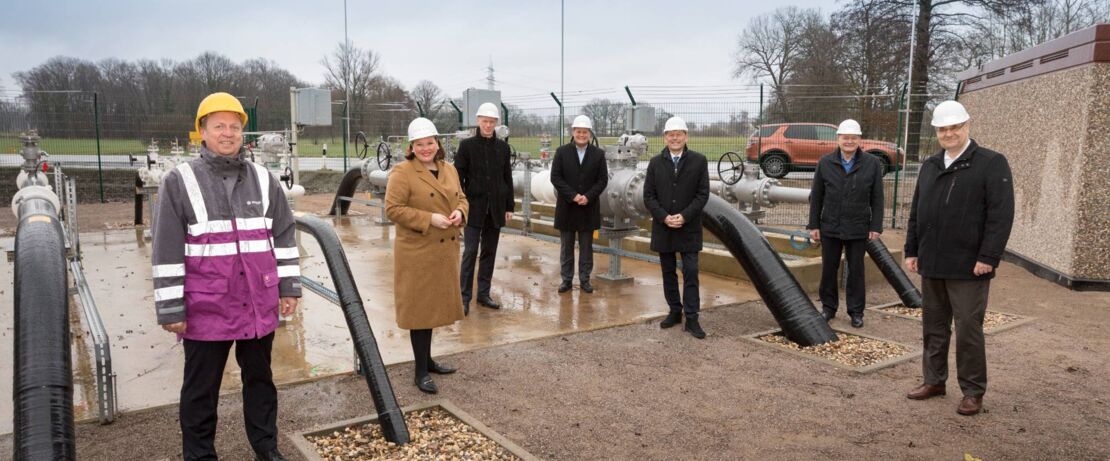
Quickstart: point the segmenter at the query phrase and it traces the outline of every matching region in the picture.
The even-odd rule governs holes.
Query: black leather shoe
[[[449,374],[456,373],[457,369],[442,365],[434,361],[430,361],[427,370],[432,373],[444,375]]]
[[[864,326],[864,322],[862,314],[857,316],[852,316],[851,319],[851,326],[855,328],[861,328]]]
[[[836,312],[828,309],[822,309],[822,314],[821,312],[822,317],[827,321],[825,322],[831,321],[834,317],[835,319]]]
[[[501,309],[501,304],[493,300],[489,296],[484,296],[477,299],[478,304],[492,309]]]
[[[581,281],[580,286],[581,290],[587,293],[593,293],[594,290],[590,282],[588,280],[586,281]]]
[[[438,389],[436,385],[430,376],[425,375],[416,378],[415,383],[419,390],[425,393],[432,394],[438,393]]]
[[[275,449],[265,453],[257,453],[256,451],[255,461],[285,461],[286,459],[280,451],[275,448]]]
[[[567,281],[563,281],[560,285],[558,289],[558,293],[565,293],[571,290],[572,286],[571,282]]]
[[[464,316],[468,316],[469,314],[469,302],[465,302],[463,303],[464,309]]]
[[[688,332],[694,337],[698,339],[703,339],[706,337],[706,333],[701,328],[697,317],[687,317],[684,327],[684,331]]]
[[[664,329],[670,328],[682,322],[682,316],[681,312],[670,312],[664,320],[660,323],[660,327]]]

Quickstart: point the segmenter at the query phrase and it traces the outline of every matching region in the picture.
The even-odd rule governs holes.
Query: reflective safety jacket
[[[201,158],[182,164],[166,175],[161,185],[153,238],[152,269],[156,315],[159,325],[187,321],[187,329],[181,336],[186,339],[212,341],[261,338],[274,331],[278,324],[279,297],[299,297],[301,293],[299,255],[295,240],[295,222],[283,191],[275,179],[264,167],[245,160],[242,153],[236,158],[221,157],[202,147]]]

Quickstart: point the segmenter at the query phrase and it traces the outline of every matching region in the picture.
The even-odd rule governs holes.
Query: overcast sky
[[[11,73],[34,67],[52,56],[65,55],[97,61],[105,58],[186,60],[208,50],[223,54],[237,62],[256,57],[268,58],[312,85],[323,83],[324,68],[319,61],[344,39],[343,1],[296,2],[287,0],[259,2],[244,1],[88,0],[36,1],[4,0],[0,9],[0,84],[9,98],[17,88]],[[409,88],[424,78],[434,82],[453,98],[469,87],[485,88],[486,67],[492,59],[496,79],[505,99],[526,102],[531,96],[560,90],[560,2],[552,0],[410,1],[347,1],[348,31],[352,44],[381,53],[382,70]],[[565,0],[565,88],[569,100],[574,92],[604,89],[616,92],[625,85],[730,85],[748,83],[731,78],[736,36],[751,18],[788,3],[772,1],[656,1],[603,1]],[[825,15],[837,8],[836,0],[792,0],[787,4],[820,8]]]

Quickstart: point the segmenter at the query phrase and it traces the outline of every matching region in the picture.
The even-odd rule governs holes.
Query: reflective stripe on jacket
[[[230,340],[262,337],[277,329],[279,296],[300,297],[300,272],[293,217],[280,185],[264,167],[239,158],[223,158],[202,148],[202,157],[179,166],[165,177],[159,192],[158,214],[153,235],[152,273],[155,287],[155,305],[159,324],[187,321],[187,330],[181,337],[194,340]],[[234,183],[229,192],[225,181]]]

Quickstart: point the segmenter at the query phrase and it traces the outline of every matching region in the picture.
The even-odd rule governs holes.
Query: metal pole
[[[762,127],[765,123],[763,112],[764,100],[764,85],[760,83],[759,109],[758,107],[759,119],[759,128],[756,134],[760,134]],[[757,136],[757,162],[761,160],[762,152],[762,135]],[[761,168],[756,168],[757,176],[759,176],[761,172]]]
[[[94,120],[96,140],[97,157],[98,167],[99,189],[100,199],[101,203],[105,203],[105,198],[103,174],[103,170],[101,158],[101,139],[99,117],[98,92],[93,92]]]
[[[636,126],[635,122],[636,112],[636,108],[637,104],[627,84],[624,88],[630,100],[632,109],[629,124],[631,129],[628,129],[629,132],[635,131],[634,128]]]
[[[560,119],[559,127],[560,125],[560,143],[559,141],[560,146],[563,145],[563,138],[564,134],[563,125],[564,113],[563,104],[559,98],[552,92],[550,94],[559,107]]]
[[[891,224],[891,228],[896,228],[897,220],[898,202],[900,178],[900,174],[905,167],[905,153],[903,149],[902,168],[896,169],[895,173],[892,203]],[[907,87],[905,83],[901,88],[898,105],[898,126],[902,126],[902,119],[904,115],[903,108],[905,102],[906,90]],[[901,139],[896,138],[896,143],[901,144]],[[899,149],[905,146],[899,145]]]
[[[346,75],[345,76],[345,128],[344,151],[344,171],[348,170],[347,143],[350,139],[350,84],[350,66],[348,62]],[[350,49],[348,32],[347,9],[347,1],[344,0],[344,34],[346,53],[350,54]],[[294,134],[296,130],[296,126],[294,124]]]
[[[347,100],[344,103],[344,113],[348,115],[347,117],[348,121],[346,128],[343,132],[343,171],[347,171],[348,167],[348,143],[350,142],[349,133],[349,118],[348,105]]]
[[[565,99],[565,0],[561,0],[560,5],[561,12],[560,19],[560,68],[561,72],[560,81],[560,96],[557,100]],[[563,107],[561,102],[559,102],[560,114],[559,122],[560,142],[561,146],[563,143],[565,117]]]

